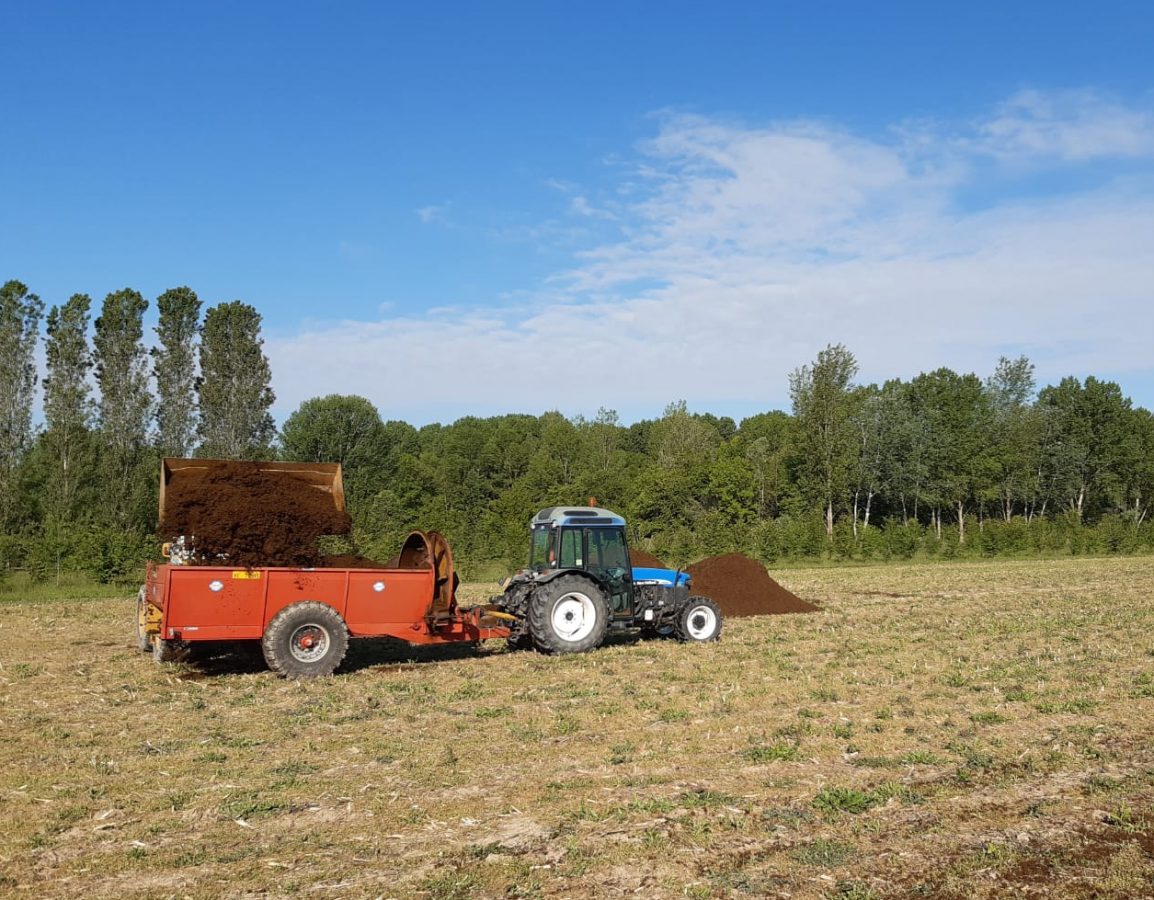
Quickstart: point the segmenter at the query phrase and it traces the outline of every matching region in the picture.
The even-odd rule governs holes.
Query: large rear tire
[[[343,620],[333,607],[316,601],[304,601],[285,607],[269,623],[262,641],[263,655],[270,669],[286,678],[293,679],[331,675],[343,660],[348,648],[348,630]]]
[[[585,653],[600,646],[605,637],[609,617],[608,606],[603,593],[591,580],[573,575],[564,575],[537,588],[530,602],[528,619],[533,641],[538,650],[547,653]]]
[[[723,618],[719,608],[712,599],[704,597],[690,597],[678,617],[675,630],[677,639],[684,642],[709,642],[717,640],[722,630]]]

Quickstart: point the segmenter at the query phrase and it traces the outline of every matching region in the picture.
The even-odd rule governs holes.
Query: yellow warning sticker
[[[261,571],[236,570],[232,572],[232,578],[235,580],[257,580],[261,578]]]

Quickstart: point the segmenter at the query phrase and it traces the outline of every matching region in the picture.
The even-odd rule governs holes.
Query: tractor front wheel
[[[270,621],[262,640],[262,650],[269,668],[284,677],[292,679],[331,675],[340,664],[347,651],[349,638],[347,627],[335,609],[327,604],[313,601],[304,601],[285,607]]]
[[[528,618],[533,641],[538,650],[547,653],[575,653],[586,652],[596,648],[603,642],[608,625],[609,612],[606,600],[601,590],[591,580],[567,574],[537,588],[530,602]]]
[[[722,627],[722,615],[714,600],[704,597],[690,597],[677,619],[675,630],[677,638],[684,642],[708,642],[718,640]]]

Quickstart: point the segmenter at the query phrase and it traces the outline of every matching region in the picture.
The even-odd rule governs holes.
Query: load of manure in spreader
[[[735,617],[813,612],[817,607],[801,599],[783,587],[770,576],[764,565],[742,554],[732,553],[705,559],[684,569],[692,576],[692,594],[713,598],[725,617]],[[630,549],[631,564],[635,567],[670,568],[656,556],[639,549]]]
[[[212,467],[176,471],[166,486],[165,513],[159,529],[169,541],[181,536],[191,540],[200,565],[311,567],[332,566],[317,546],[320,536],[348,534],[352,525],[347,513],[337,509],[330,494],[296,478],[266,473],[246,464],[214,463]],[[362,560],[368,568],[378,566],[370,560]]]

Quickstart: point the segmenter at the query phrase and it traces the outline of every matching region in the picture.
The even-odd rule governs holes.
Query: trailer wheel
[[[534,644],[540,651],[548,653],[579,653],[595,649],[603,642],[608,624],[608,607],[602,591],[590,580],[577,576],[561,576],[537,589],[529,605],[529,625]]]
[[[717,640],[721,632],[723,620],[721,612],[713,600],[705,597],[690,597],[677,619],[675,632],[678,640],[685,642],[708,642]]]
[[[292,679],[331,675],[340,664],[347,652],[349,636],[346,625],[335,609],[327,604],[313,601],[304,601],[285,607],[269,623],[262,641],[263,655],[270,669],[284,677]]]
[[[152,652],[152,642],[147,631],[147,602],[145,598],[145,589],[143,585],[138,592],[136,615],[136,633],[138,648],[142,653]]]
[[[155,661],[159,664],[180,663],[187,662],[190,658],[192,649],[190,643],[182,640],[165,640],[158,636],[151,643],[151,650]]]

